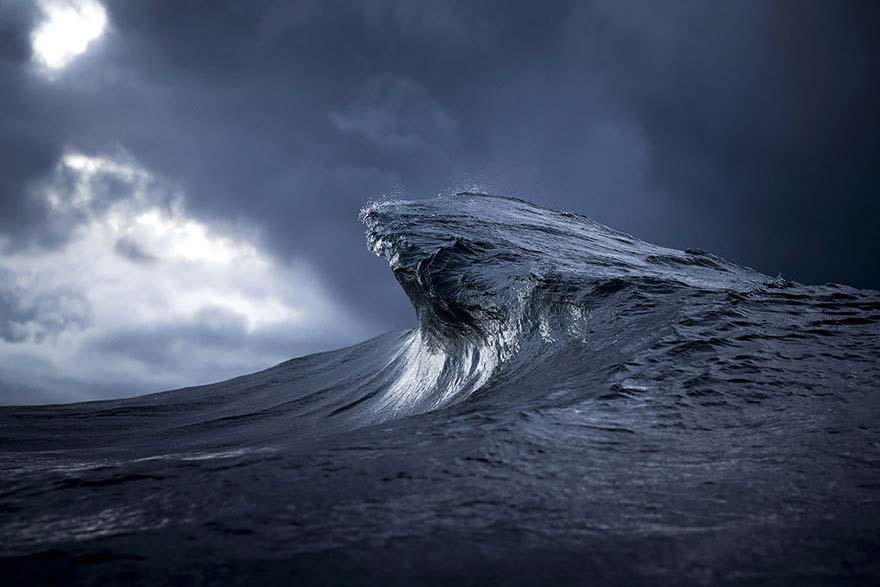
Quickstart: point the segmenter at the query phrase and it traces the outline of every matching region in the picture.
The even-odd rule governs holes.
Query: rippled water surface
[[[651,245],[573,214],[555,212],[510,198],[464,194],[435,200],[373,203],[361,212],[371,249],[385,258],[417,310],[417,330],[390,333],[349,348],[305,357],[223,383],[116,401],[0,410],[0,572],[14,582],[123,583],[483,584],[718,584],[875,584],[880,576],[880,293],[835,285],[805,286],[765,276],[699,250],[677,251]]]

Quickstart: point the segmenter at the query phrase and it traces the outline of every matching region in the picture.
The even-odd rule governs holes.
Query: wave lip
[[[514,318],[531,291],[538,287],[562,299],[574,290],[615,279],[669,281],[707,289],[748,289],[771,280],[765,276],[694,248],[682,251],[652,245],[573,213],[552,211],[512,197],[462,192],[452,196],[420,201],[391,201],[371,203],[361,210],[360,219],[366,224],[368,245],[376,254],[387,259],[393,272],[414,304],[422,328],[431,333],[468,332],[485,333],[490,322]]]

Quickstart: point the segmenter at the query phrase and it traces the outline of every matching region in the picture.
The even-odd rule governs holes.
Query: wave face
[[[836,285],[806,286],[761,274],[699,250],[680,251],[651,245],[572,213],[552,211],[514,198],[466,193],[431,200],[376,202],[361,210],[370,249],[385,259],[415,308],[419,327],[378,337],[352,347],[292,360],[267,370],[221,383],[116,401],[0,410],[0,571],[21,581],[99,582],[134,576],[153,582],[185,576],[196,582],[334,582],[347,584],[485,582],[580,584],[585,573],[612,583],[831,582],[876,582],[880,547],[880,293]]]

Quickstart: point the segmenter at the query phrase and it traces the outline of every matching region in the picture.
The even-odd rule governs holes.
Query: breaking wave
[[[417,328],[383,335],[344,349],[302,357],[231,381],[120,400],[53,406],[0,408],[0,570],[24,583],[55,580],[75,583],[114,582],[133,573],[149,582],[168,580],[168,568],[190,569],[206,583],[253,582],[288,584],[291,575],[306,583],[389,584],[449,583],[462,574],[477,582],[580,584],[585,575],[616,584],[704,584],[720,577],[741,577],[745,560],[754,583],[794,583],[814,574],[831,583],[880,577],[870,552],[880,549],[880,475],[880,293],[837,285],[807,286],[761,274],[697,249],[681,251],[655,246],[571,213],[552,211],[515,198],[463,193],[431,200],[372,202],[361,211],[369,247],[386,261],[417,311]]]
[[[548,210],[514,198],[465,192],[429,201],[388,201],[371,203],[361,210],[360,219],[366,224],[369,249],[388,261],[394,275],[414,305],[420,326],[405,338],[394,358],[403,357],[403,372],[375,402],[370,416],[380,419],[436,409],[464,399],[497,378],[536,368],[570,345],[584,345],[599,338],[591,325],[615,293],[631,287],[656,294],[687,287],[710,291],[745,291],[778,282],[699,250],[679,251],[651,245],[575,214]]]

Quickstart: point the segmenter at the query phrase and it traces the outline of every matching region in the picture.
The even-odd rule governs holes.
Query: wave
[[[663,384],[671,391],[740,383],[738,395],[747,396],[754,369],[787,374],[800,383],[796,368],[767,354],[766,343],[801,359],[815,373],[845,369],[833,354],[815,357],[808,343],[819,340],[830,346],[847,340],[847,355],[874,365],[877,350],[869,343],[880,319],[878,294],[835,285],[811,287],[764,275],[695,248],[682,251],[653,245],[574,213],[553,211],[516,198],[465,192],[429,200],[372,202],[360,211],[370,249],[385,260],[415,308],[419,326],[409,331],[389,333],[345,349],[300,358],[226,382],[120,400],[45,407],[0,409],[0,437],[9,447],[52,448],[63,438],[66,447],[135,446],[152,455],[162,443],[195,448],[247,442],[280,442],[329,434],[434,411],[473,399],[513,410],[522,402],[540,402],[555,398],[632,397]],[[800,319],[806,313],[816,318],[806,326]]]
[[[26,584],[38,582],[111,583],[123,576],[163,584],[173,572],[206,583],[288,583],[393,584],[479,582],[580,584],[584,575],[623,584],[704,584],[711,577],[741,577],[744,563],[755,583],[801,582],[805,569],[831,582],[848,583],[879,575],[877,566],[863,554],[877,549],[880,425],[880,293],[838,285],[808,286],[766,276],[702,251],[660,248],[571,213],[556,212],[514,198],[466,193],[431,200],[375,202],[361,210],[369,247],[386,261],[417,311],[417,328],[385,334],[348,348],[302,357],[230,381],[120,400],[53,406],[0,408],[0,570]]]
[[[376,201],[361,209],[360,220],[367,225],[368,248],[388,261],[393,273],[415,308],[420,325],[402,343],[399,353],[406,367],[371,408],[371,417],[379,420],[439,408],[464,399],[507,371],[520,372],[571,345],[587,344],[594,316],[614,293],[631,286],[657,294],[686,287],[713,290],[745,291],[777,281],[699,250],[678,251],[649,244],[576,214],[546,209],[516,198],[464,192],[427,201]]]

